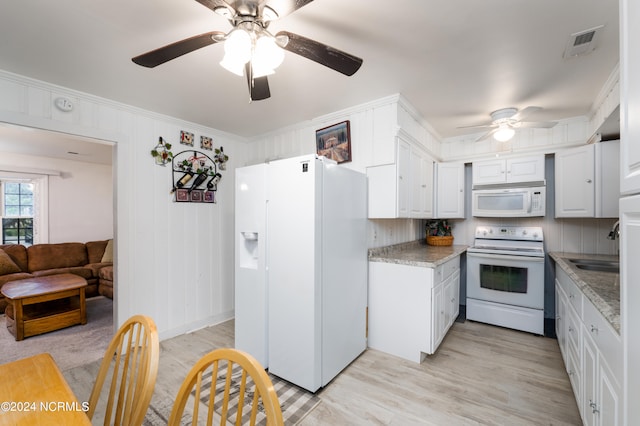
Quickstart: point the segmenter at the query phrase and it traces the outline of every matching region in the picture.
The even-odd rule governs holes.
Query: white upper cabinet
[[[424,151],[410,143],[398,137],[396,144],[396,158],[394,164],[367,167],[369,208],[368,213],[368,218],[433,218],[434,192],[434,159]]]
[[[555,156],[555,217],[608,217],[613,218],[618,217],[619,179],[619,141],[608,141],[579,147],[558,152]]]
[[[410,150],[411,166],[411,175],[410,184],[412,192],[411,197],[411,206],[410,217],[415,218],[431,218],[434,214],[433,210],[434,200],[434,159],[426,153],[412,146]]]
[[[544,155],[531,156],[473,162],[472,172],[473,180],[473,186],[482,185],[543,181],[545,178],[545,162]]]
[[[465,194],[464,163],[438,163],[436,166],[436,212],[435,217],[452,219],[465,217],[465,213],[464,209],[465,205],[464,200]]]

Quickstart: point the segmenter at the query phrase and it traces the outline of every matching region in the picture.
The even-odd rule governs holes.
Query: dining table
[[[34,425],[92,425],[86,413],[89,407],[87,401],[79,401],[76,397],[51,355],[47,353],[43,353],[0,365],[0,376],[4,382],[0,389],[0,426],[11,425],[29,426]]]

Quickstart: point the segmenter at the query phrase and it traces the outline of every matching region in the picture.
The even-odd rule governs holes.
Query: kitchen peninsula
[[[459,309],[460,279],[460,257],[468,247],[464,245],[442,246],[428,246],[422,240],[373,249],[369,249],[369,291],[368,300],[369,312],[368,343],[370,348],[380,350],[419,363],[425,359],[426,354],[433,354],[458,315]]]

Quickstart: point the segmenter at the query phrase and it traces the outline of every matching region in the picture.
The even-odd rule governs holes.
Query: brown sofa
[[[0,288],[7,282],[41,276],[68,273],[79,275],[87,280],[88,286],[85,292],[87,298],[103,293],[98,291],[101,269],[108,267],[112,270],[112,262],[102,262],[109,239],[108,240],[83,243],[75,242],[51,244],[38,244],[27,247],[20,245],[0,245]],[[7,302],[0,292],[0,313],[4,312]],[[112,298],[113,292],[112,275],[111,271],[111,291],[105,291],[105,296]]]

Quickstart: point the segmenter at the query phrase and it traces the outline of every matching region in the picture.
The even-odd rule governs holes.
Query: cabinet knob
[[[594,333],[598,333],[598,328],[596,326],[592,325],[591,326],[591,332]]]
[[[422,188],[426,188],[426,184],[420,185],[422,186]]]
[[[571,334],[574,330],[573,327],[569,327],[568,330]]]
[[[587,179],[586,182],[588,183],[592,183],[592,180],[591,179]]]

